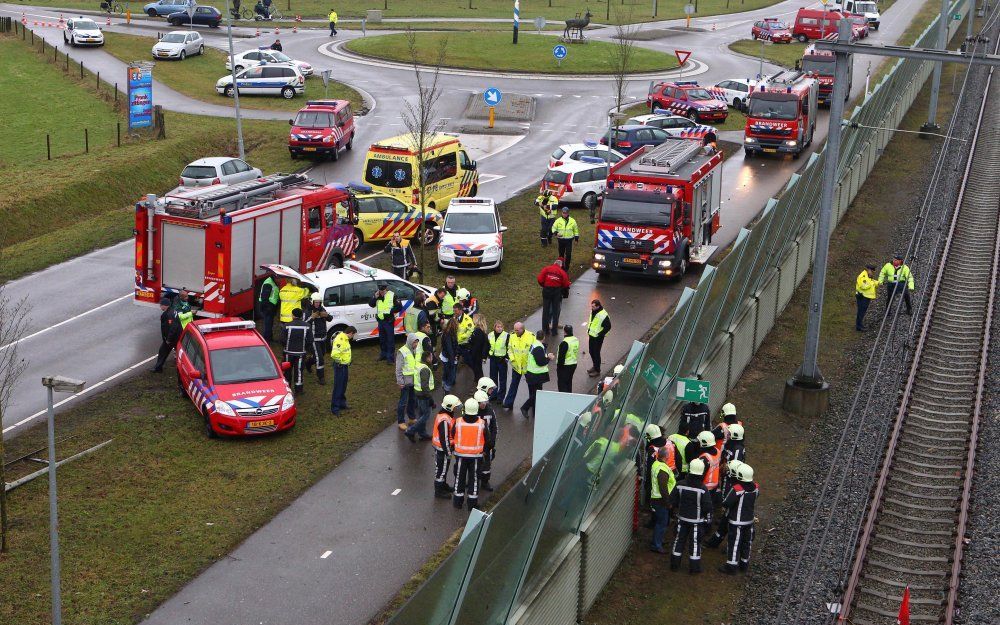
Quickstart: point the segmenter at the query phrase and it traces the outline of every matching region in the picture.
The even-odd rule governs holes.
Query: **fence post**
[[[80,63],[80,78],[82,79],[84,76],[84,66],[81,60]]]
[[[48,133],[46,136],[47,159],[47,160],[51,160],[51,151],[50,140],[50,136]]]
[[[68,54],[65,54],[65,65],[64,72],[65,70],[68,74],[68,69],[69,59]]]
[[[34,39],[34,33],[33,31],[29,31],[31,32],[31,44],[33,47]]]
[[[85,128],[84,130],[85,136],[85,153],[89,153],[89,129]]]
[[[116,107],[118,103],[118,83],[114,83],[114,100]]]
[[[116,125],[117,147],[121,147],[121,122],[119,121],[115,123],[117,124]]]
[[[96,84],[96,88],[99,92],[100,88],[100,73],[99,70],[96,74],[96,78],[95,82]]]

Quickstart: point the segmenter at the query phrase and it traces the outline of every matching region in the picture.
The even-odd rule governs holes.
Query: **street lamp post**
[[[53,396],[54,392],[78,393],[84,386],[86,382],[59,376],[51,376],[42,378],[42,383],[47,389],[47,420],[50,529],[51,585],[52,603],[52,625],[61,625],[60,556],[59,556],[56,464],[54,425],[54,407]]]
[[[239,158],[245,161],[245,154],[238,91],[236,75],[236,68],[234,60],[234,53],[232,35],[232,12],[230,8],[229,0],[226,0],[228,48],[232,82],[236,121]]]

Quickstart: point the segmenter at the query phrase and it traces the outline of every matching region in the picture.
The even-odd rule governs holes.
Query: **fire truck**
[[[800,71],[783,71],[771,77],[756,90],[751,92],[747,101],[747,119],[745,127],[744,147],[746,158],[758,153],[791,153],[795,159],[811,144],[814,135],[818,110],[818,83],[812,76]]]
[[[809,45],[805,50],[802,58],[797,64],[797,69],[807,73],[814,74],[819,84],[819,103],[826,106],[830,106],[835,80],[835,57],[834,52],[816,49],[814,45]],[[847,58],[848,78],[845,101],[849,96],[853,82],[853,54],[849,54]],[[824,38],[836,40],[838,34],[834,33]]]
[[[187,290],[198,315],[206,317],[238,316],[252,311],[256,292],[265,275],[261,265],[280,264],[306,272],[342,266],[345,259],[352,258],[359,243],[355,233],[356,213],[354,196],[349,188],[338,184],[320,185],[301,174],[276,174],[238,184],[179,190],[162,198],[150,195],[135,205],[135,303],[155,306],[163,296]]]
[[[686,139],[671,139],[658,146],[646,146],[614,165],[609,173],[596,227],[593,269],[601,276],[616,273],[679,279],[686,271],[690,263],[705,263],[718,247],[711,245],[712,235],[719,229],[722,188],[722,154],[710,147]]]

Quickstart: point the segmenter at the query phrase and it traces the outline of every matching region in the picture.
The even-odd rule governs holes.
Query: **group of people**
[[[870,305],[877,297],[878,287],[885,286],[887,297],[883,316],[889,315],[894,297],[898,296],[902,298],[908,315],[912,314],[912,307],[911,294],[915,288],[913,275],[908,265],[904,263],[903,255],[897,254],[892,260],[885,263],[876,277],[876,266],[869,263],[856,279],[856,302],[857,306],[856,323],[856,331],[865,331],[864,319]]]
[[[189,301],[188,291],[181,289],[174,298],[166,296],[162,297],[159,303],[161,311],[160,322],[161,344],[158,350],[157,358],[152,371],[156,373],[161,373],[169,355],[176,347],[183,330],[195,317]]]
[[[726,560],[719,570],[727,574],[748,570],[754,534],[755,508],[760,489],[751,466],[746,462],[745,427],[732,403],[722,406],[722,420],[713,427],[707,404],[690,402],[683,407],[677,433],[664,436],[659,426],[650,423],[645,430],[645,450],[637,462],[644,486],[643,495],[651,513],[647,527],[652,528],[651,551],[663,554],[670,553],[670,570],[678,570],[684,555],[688,553],[689,573],[701,573],[702,545],[716,548],[726,541]],[[668,551],[663,544],[672,515],[677,520],[672,548]]]
[[[560,211],[558,197],[549,190],[543,190],[536,199],[534,204],[539,208],[540,222],[540,241],[543,248],[550,245],[554,237],[557,243],[559,256],[563,259],[565,267],[569,267],[572,259],[572,248],[574,242],[578,243],[580,239],[580,232],[577,222],[570,214],[569,208],[565,206]]]

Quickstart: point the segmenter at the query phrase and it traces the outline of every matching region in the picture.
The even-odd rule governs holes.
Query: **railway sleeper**
[[[924,518],[912,516],[883,507],[880,511],[880,515],[888,515],[909,522],[916,524],[922,524],[931,523],[948,526],[950,528],[954,526],[955,522],[954,518],[945,519],[937,518]]]
[[[965,465],[957,464],[926,463],[913,460],[903,457],[896,456],[892,462],[900,462],[926,469],[938,471],[943,477],[948,477],[944,473],[948,471],[960,471]],[[903,449],[898,449],[896,454],[904,453],[908,453]]]
[[[921,504],[913,504],[909,502],[890,497],[886,497],[884,502],[900,506],[907,508],[930,512],[945,512],[956,513],[958,509],[954,506],[929,506]]]
[[[952,550],[955,544],[949,542],[939,543],[920,542],[903,540],[887,534],[880,534],[876,536],[878,541],[884,541],[904,546],[922,549],[939,549]],[[911,533],[918,533],[916,532],[908,532]]]
[[[926,578],[946,578],[949,574],[942,570],[927,571],[916,569],[911,566],[898,566],[891,563],[882,562],[869,558],[866,562],[866,566],[872,566],[908,576],[920,576]]]
[[[902,589],[909,587],[911,591],[922,592],[935,592],[943,594],[944,592],[940,586],[934,585],[914,584],[886,578],[870,574],[866,572],[860,576],[866,580],[871,580],[877,583]]]
[[[901,596],[894,596],[864,587],[860,587],[860,593],[864,595],[871,595],[887,601],[900,601],[902,597]],[[917,598],[913,597],[911,592],[910,604],[921,605],[939,606],[944,604],[944,598],[935,599]]]
[[[911,490],[891,486],[887,488],[887,492],[890,492],[898,494],[902,496],[935,501],[943,501],[956,502],[959,498],[958,494],[956,493],[948,495],[938,495],[918,493]]]
[[[855,609],[868,611],[881,616],[896,618],[898,615],[898,610],[892,611],[872,606],[858,602],[855,606]],[[911,622],[939,622],[941,618],[937,615],[933,616],[911,612],[910,618]],[[852,616],[851,621],[856,624],[862,622]],[[875,623],[875,621],[870,622]]]
[[[956,474],[943,476],[939,474],[931,474],[915,471],[901,467],[892,466],[895,472],[901,472],[907,475],[914,477],[933,479],[937,480],[950,479],[957,481],[960,479],[960,475]]]

